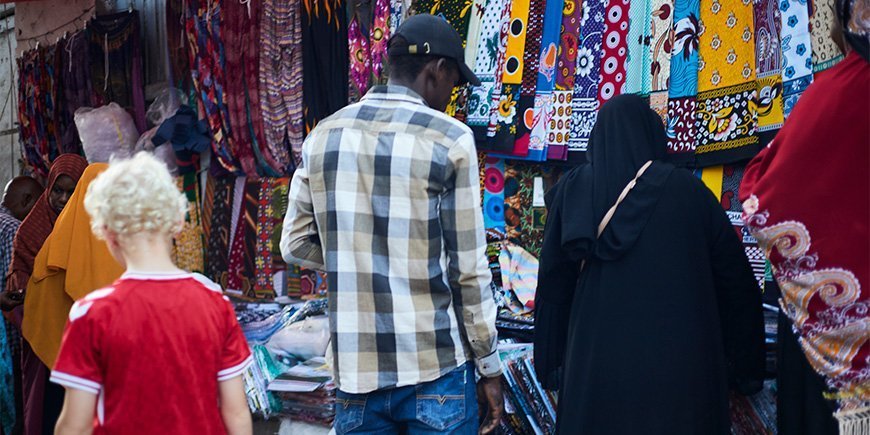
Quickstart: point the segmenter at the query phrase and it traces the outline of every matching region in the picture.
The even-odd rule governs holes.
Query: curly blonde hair
[[[179,190],[165,165],[148,152],[140,152],[130,159],[114,160],[109,164],[109,168],[95,178],[88,188],[84,203],[85,209],[91,217],[91,229],[96,236],[105,239],[106,232],[110,232],[122,239],[140,233],[155,233],[173,236],[181,229],[188,206],[187,199]]]

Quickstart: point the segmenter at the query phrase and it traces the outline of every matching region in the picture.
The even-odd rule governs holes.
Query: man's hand
[[[477,396],[479,408],[480,425],[479,434],[482,435],[494,433],[503,418],[504,412],[504,398],[502,390],[502,376],[491,378],[481,378],[477,385]]]
[[[15,292],[5,291],[0,293],[0,310],[5,311],[10,311],[24,303],[24,292]]]

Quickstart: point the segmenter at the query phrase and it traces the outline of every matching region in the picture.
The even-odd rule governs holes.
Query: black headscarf
[[[601,108],[591,136],[586,163],[567,173],[546,196],[548,215],[541,254],[538,286],[536,295],[535,342],[535,364],[538,375],[549,388],[559,388],[559,370],[563,360],[574,287],[578,284],[581,260],[610,261],[617,260],[634,245],[645,227],[663,191],[663,185],[674,169],[672,165],[660,162],[666,155],[666,133],[660,117],[639,97],[632,95],[616,96]],[[597,237],[598,225],[625,187],[643,165],[651,159],[652,164],[638,180],[636,186],[620,205],[601,237]]]
[[[619,207],[619,215],[631,219],[619,219],[616,215],[607,228],[617,227],[620,231],[605,231],[595,252],[608,259],[630,247],[645,225],[647,218],[658,198],[656,192],[673,167],[660,162],[666,155],[667,136],[661,119],[643,99],[635,95],[619,95],[603,105],[591,134],[589,148],[586,154],[588,163],[567,174],[560,189],[554,189],[553,195],[560,193],[565,196],[562,214],[562,247],[578,260],[587,258],[596,243],[598,226],[605,214],[614,204],[625,187],[647,161],[656,161],[639,181],[633,192]]]

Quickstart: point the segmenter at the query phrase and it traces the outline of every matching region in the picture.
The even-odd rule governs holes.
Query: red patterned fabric
[[[867,242],[870,237],[870,178],[866,175],[870,162],[870,132],[867,128],[867,115],[870,111],[870,100],[854,96],[870,94],[870,65],[855,52],[809,87],[774,140],[748,166],[739,192],[744,203],[744,220],[769,258],[782,291],[781,306],[792,322],[807,358],[816,371],[825,376],[829,387],[837,389],[842,411],[870,410],[870,367],[870,317],[866,314],[870,308],[870,249]],[[845,422],[842,412],[838,417]]]
[[[627,52],[627,47],[629,4],[629,0],[615,0],[610,2],[606,12],[605,21],[605,32],[603,36],[603,54],[600,71],[601,77],[598,96],[599,104],[603,104],[616,95],[620,95],[626,78],[625,63]]]

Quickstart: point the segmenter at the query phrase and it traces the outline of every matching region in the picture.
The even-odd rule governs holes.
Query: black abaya
[[[559,434],[727,434],[730,430],[727,393],[729,381],[746,393],[760,390],[765,364],[763,327],[760,294],[743,248],[727,216],[710,191],[689,172],[655,161],[620,206],[600,238],[595,239],[597,223],[644,161],[660,159],[664,153],[664,135],[660,120],[638,97],[618,97],[603,107],[592,135],[590,163],[567,174],[548,196],[548,220],[543,243],[536,306],[535,364],[541,378],[550,381],[561,366],[562,374],[557,423]],[[579,283],[579,262],[588,260]]]

